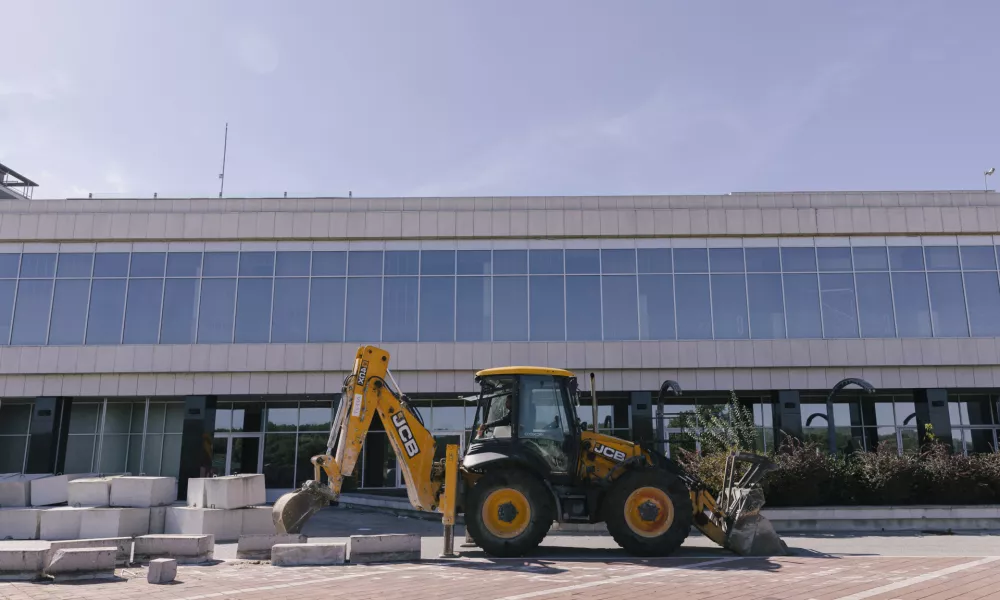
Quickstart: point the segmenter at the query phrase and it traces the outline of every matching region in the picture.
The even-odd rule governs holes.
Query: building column
[[[776,448],[780,448],[781,444],[787,439],[802,440],[803,436],[802,419],[799,390],[779,390],[773,393],[774,405],[773,423]]]
[[[67,438],[72,404],[72,398],[50,397],[39,397],[34,400],[29,431],[28,453],[25,473],[60,473],[64,470]]]
[[[945,444],[950,450],[952,446],[952,434],[948,400],[948,394],[946,389],[915,389],[913,392],[918,432],[918,439],[921,446],[929,442],[925,426],[930,423],[933,434],[937,440]]]
[[[178,500],[186,500],[188,479],[207,476],[212,464],[216,409],[216,398],[212,396],[187,396],[184,400],[184,416],[178,482]]]
[[[647,442],[651,443],[655,439],[653,418],[652,395],[650,392],[630,392],[630,403],[633,441],[640,443]]]

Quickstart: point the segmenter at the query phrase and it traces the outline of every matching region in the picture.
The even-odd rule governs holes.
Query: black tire
[[[498,557],[519,557],[531,552],[540,544],[552,526],[554,517],[553,502],[546,486],[534,475],[519,469],[504,469],[486,473],[469,491],[464,515],[466,528],[477,545],[490,555]],[[515,526],[518,518],[526,520],[521,530],[514,530],[504,537],[491,529],[491,525],[485,522],[484,513],[497,508],[498,502],[503,513],[497,512],[497,520],[492,522],[492,527],[495,531],[498,525]],[[520,504],[526,501],[528,516],[517,510],[512,502],[503,502],[503,496],[514,496]],[[499,523],[503,519],[512,519],[508,522]]]
[[[668,556],[677,550],[689,535],[693,520],[693,508],[688,489],[681,480],[674,475],[662,469],[645,469],[624,474],[614,485],[605,500],[603,511],[608,530],[619,546],[634,556]],[[635,524],[650,527],[649,531],[640,533],[629,524],[628,508],[629,498],[639,490],[644,490],[637,494],[633,503],[639,502],[644,494],[652,494],[663,500],[668,498],[672,506],[672,518],[664,516],[662,523],[658,522],[661,512],[652,504],[642,502],[641,507],[651,519]],[[642,514],[633,513],[632,518],[646,519]]]

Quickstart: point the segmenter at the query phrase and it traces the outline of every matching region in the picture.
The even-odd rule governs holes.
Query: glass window
[[[87,317],[87,300],[90,290],[90,280],[73,279],[71,280],[60,280],[56,282],[51,314],[51,321],[49,335],[49,344],[58,345],[76,345],[83,344]]]
[[[890,281],[888,273],[858,273],[856,278],[861,336],[867,338],[875,338],[894,337],[895,329]]]
[[[127,296],[125,318],[124,343],[129,344],[157,344],[160,325],[160,316],[164,279],[137,279],[129,282]],[[133,267],[137,264],[133,258]]]
[[[885,247],[855,247],[853,250],[853,257],[855,270],[860,271],[887,271],[889,267],[886,249]]]
[[[293,433],[269,433],[264,436],[263,460],[264,460],[263,474],[265,478],[265,485],[269,488],[289,488],[296,487],[294,472],[296,460],[296,454],[297,436]],[[306,478],[312,478],[311,474]],[[305,476],[305,469],[302,474]]]
[[[529,313],[530,317],[530,340],[535,341],[565,341],[564,288],[564,276],[532,276],[529,283],[530,297]]]
[[[348,258],[348,274],[354,276],[377,275],[382,275],[383,256],[381,251],[351,251]]]
[[[388,277],[384,279],[383,292],[382,315],[382,339],[386,341],[418,341],[418,313],[419,281],[418,277]]]
[[[819,306],[819,294],[817,276],[809,274],[784,274],[783,280],[788,338],[822,338],[822,324]]]
[[[333,407],[336,401],[332,401],[309,402],[302,402],[299,411],[299,431],[314,431],[327,432],[330,428],[333,416]]]
[[[925,247],[926,262],[927,270],[958,270],[960,266],[958,247]]]
[[[24,253],[21,258],[20,271],[20,277],[25,278],[49,278],[53,277],[55,270],[56,254],[46,253]]]
[[[737,275],[711,275],[712,297],[712,308],[715,339],[745,339],[749,337],[746,285],[745,276]]]
[[[95,255],[93,274],[94,277],[124,277],[128,275],[130,254],[126,253],[99,253]]]
[[[460,250],[457,254],[457,270],[459,275],[489,275],[491,272],[491,250]]]
[[[280,251],[276,253],[275,275],[280,276],[307,276],[310,272],[310,252],[306,251]]]
[[[342,276],[346,275],[347,259],[347,252],[341,251],[317,251],[312,253],[312,275],[317,276]]]
[[[710,269],[714,273],[743,273],[745,269],[744,257],[742,248],[713,248],[709,250]]]
[[[494,274],[527,274],[527,250],[495,250],[493,253],[493,270]]]
[[[202,254],[197,252],[176,252],[167,254],[167,277],[195,277],[200,276],[202,265]]]
[[[349,278],[347,285],[347,303],[345,335],[347,341],[372,343],[380,340],[382,307],[382,278]]]
[[[236,276],[239,259],[239,252],[206,252],[204,255],[203,276],[208,277],[224,276],[225,277]]]
[[[491,281],[489,277],[458,277],[457,281],[456,326],[456,341],[489,341],[491,337]],[[460,251],[459,255],[460,267],[462,254]]]
[[[780,274],[757,274],[748,276],[747,284],[751,334],[754,339],[778,339],[785,338],[785,319],[782,298],[782,283]]]
[[[198,343],[231,343],[233,339],[234,316],[236,293],[236,279],[208,279],[203,280],[201,294],[198,323]],[[206,254],[206,273],[208,270],[208,254]]]
[[[661,248],[653,249],[646,248],[637,250],[638,273],[670,273],[673,271],[672,264],[672,255],[670,249]]]
[[[892,276],[893,299],[896,322],[897,332],[900,337],[931,337],[931,326],[925,274],[921,272],[917,273],[895,272]],[[892,256],[890,251],[890,261]]]
[[[9,278],[16,278],[18,275],[21,256],[20,254],[0,253],[0,277]]]
[[[264,343],[269,342],[273,279],[268,278],[241,278],[238,283],[235,331],[235,342],[240,343]]]
[[[675,340],[675,336],[673,279],[671,275],[639,275],[638,288],[640,335],[641,339],[648,340]]]
[[[556,472],[567,472],[571,466],[563,447],[563,443],[570,430],[565,408],[562,385],[552,377],[540,376],[529,376],[521,378],[521,383],[518,404],[518,435],[532,444],[545,449],[541,454],[545,459],[551,469]]]
[[[324,277],[320,278],[314,277],[311,281],[308,325],[310,342],[339,342],[344,340],[345,300],[345,279],[341,277],[333,278]]]
[[[548,250],[531,250],[529,253],[529,271],[533,274],[563,274],[563,251],[550,249]]]
[[[57,271],[57,277],[65,278],[76,277],[90,277],[94,255],[91,253],[64,253],[59,254]]]
[[[605,340],[638,340],[638,328],[637,281],[635,275],[629,276],[602,276],[603,335]]]
[[[266,409],[267,426],[267,431],[297,431],[298,411],[297,404],[293,402],[289,403],[271,403],[269,402]]]
[[[674,269],[675,273],[708,273],[708,254],[707,249],[687,248],[679,248],[673,250],[674,264]]]
[[[855,338],[859,336],[858,331],[857,304],[854,278],[852,274],[821,274],[820,279],[824,336],[828,338]]]
[[[567,339],[571,341],[597,341],[602,339],[601,302],[601,286],[600,277],[596,276],[570,276],[566,278],[566,313]]]
[[[676,313],[677,333],[678,339],[712,339],[712,325],[710,285],[708,276],[698,275],[676,275],[675,280]]]
[[[997,270],[997,264],[993,246],[960,246],[962,268],[966,270]]]
[[[130,277],[163,277],[165,272],[165,262],[166,254],[161,252],[136,252],[131,255],[130,272]],[[60,257],[60,269],[62,260]]]
[[[896,271],[918,271],[924,269],[923,254],[922,247],[889,247],[889,260],[891,270]]]
[[[821,247],[816,249],[818,261],[819,270],[823,272],[848,271],[852,271],[851,251],[851,247]]]
[[[124,316],[126,280],[122,279],[94,280],[91,290],[91,296],[87,321],[86,344],[117,344],[121,343]]]
[[[529,340],[528,313],[528,286],[527,277],[518,276],[514,277],[494,277],[493,282],[493,305],[494,321],[493,340],[498,341],[525,341]],[[498,265],[497,255],[499,251],[494,254],[494,265]]]
[[[807,247],[789,247],[780,249],[783,272],[815,272],[817,268],[815,248]]]
[[[10,339],[11,329],[11,321],[14,305],[16,282],[13,280],[0,280],[0,345],[7,345]]]
[[[249,251],[241,252],[239,263],[239,276],[243,277],[246,276],[269,277],[274,275],[274,270],[275,252]]]
[[[418,275],[419,271],[420,255],[419,251],[414,250],[412,251],[386,251],[384,257],[384,271],[385,275]]]
[[[576,274],[600,274],[600,251],[595,249],[569,249],[565,251],[565,268],[567,273]]]
[[[744,248],[747,272],[780,272],[780,258],[778,248]]]
[[[166,279],[163,300],[162,319],[160,327],[160,343],[167,344],[187,344],[194,343],[195,339],[196,326],[199,297],[199,280],[195,279]]]
[[[309,279],[303,278],[277,278],[274,282],[274,297],[271,321],[270,341],[274,343],[305,342],[307,338],[307,325],[309,290]],[[343,292],[341,287],[341,297],[340,301],[342,322]],[[279,267],[281,261],[279,252]]]
[[[454,332],[455,312],[454,307],[455,277],[420,277],[420,341],[454,341]]]
[[[956,272],[950,273],[927,273],[930,292],[931,313],[934,335],[940,337],[969,337],[969,331],[961,274]]]
[[[421,273],[425,275],[454,275],[456,267],[455,265],[456,255],[454,250],[425,250],[421,252]]]
[[[632,249],[605,249],[601,251],[602,273],[606,274],[613,273],[636,273],[636,252]]]
[[[1000,336],[1000,286],[998,286],[998,277],[996,272],[965,272],[964,278],[969,315],[973,336],[996,337]]]

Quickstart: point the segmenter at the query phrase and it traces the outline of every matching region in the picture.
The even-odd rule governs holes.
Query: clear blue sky
[[[691,1],[335,1],[149,0],[90,1],[0,0],[3,64],[0,68],[0,160],[43,184],[36,197],[62,197],[111,192],[144,196],[212,196],[217,194],[224,122],[230,123],[226,195],[394,195],[578,195],[868,189],[982,189],[984,169],[1000,163],[1000,1],[980,0],[950,2],[841,0]]]

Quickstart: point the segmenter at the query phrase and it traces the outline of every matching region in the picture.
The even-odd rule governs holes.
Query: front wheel
[[[639,556],[667,556],[676,551],[688,536],[693,522],[693,507],[687,487],[677,477],[663,470],[652,469],[629,472],[616,482],[606,499],[604,510],[608,531],[619,545],[631,554]]]
[[[512,470],[491,472],[482,477],[470,490],[465,513],[465,526],[476,544],[488,554],[499,557],[518,557],[534,550],[546,536],[553,522],[552,502],[547,489],[536,477],[524,471]]]

